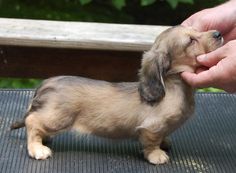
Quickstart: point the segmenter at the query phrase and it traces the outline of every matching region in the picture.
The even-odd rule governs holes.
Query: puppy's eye
[[[197,41],[195,38],[191,37],[190,36],[188,45],[192,45],[196,43]]]

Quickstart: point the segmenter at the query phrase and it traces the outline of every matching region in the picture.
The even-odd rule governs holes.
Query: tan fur
[[[169,144],[166,139],[167,136],[185,122],[193,112],[194,108],[194,102],[193,89],[182,80],[179,74],[183,71],[194,71],[198,65],[195,60],[195,56],[214,50],[222,44],[222,40],[217,39],[212,37],[213,31],[200,33],[188,28],[179,26],[167,30],[160,35],[156,40],[152,48],[144,54],[140,71],[140,81],[128,83],[112,83],[78,77],[68,76],[63,76],[55,77],[45,80],[37,90],[24,120],[27,129],[28,145],[28,151],[30,156],[37,159],[45,159],[52,154],[51,150],[42,144],[42,140],[47,137],[57,134],[62,131],[69,130],[77,130],[82,133],[93,134],[106,137],[115,138],[126,138],[131,137],[139,139],[144,148],[144,156],[150,163],[157,164],[161,164],[166,163],[169,159],[168,155],[160,147],[166,148]],[[191,37],[197,40],[193,43],[189,42]],[[17,124],[13,124],[12,128],[22,127]]]

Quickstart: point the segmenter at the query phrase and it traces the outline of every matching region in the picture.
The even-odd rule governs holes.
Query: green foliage
[[[118,23],[133,23],[132,17],[131,17],[125,13],[117,8],[122,8],[125,4],[122,5],[121,1],[125,2],[125,0],[114,0],[114,2],[111,0],[107,1],[97,0],[56,0],[58,1],[52,0],[39,0],[35,1],[27,0],[2,0],[2,3],[0,3],[0,17],[20,18],[37,19],[55,20],[74,21],[100,22],[111,23],[115,21]]]
[[[157,1],[155,0],[141,0],[141,5],[144,6],[150,5],[154,3],[155,2]]]
[[[91,2],[93,0],[80,0],[80,3],[83,5],[85,5]]]
[[[112,0],[112,4],[115,5],[113,6],[120,10],[126,5],[126,1],[124,0]]]
[[[194,0],[166,0],[166,2],[170,5],[172,9],[176,9],[179,3],[192,4],[194,4]],[[115,8],[120,10],[124,7],[125,7],[127,2],[129,1],[127,0],[109,0],[111,3]],[[140,5],[143,6],[148,6],[159,2],[156,0],[140,0]],[[82,5],[85,5],[91,2],[97,1],[95,0],[79,0]],[[215,2],[219,2],[220,3],[225,2],[225,0],[215,0]]]
[[[166,0],[173,9],[175,9],[177,7],[178,3],[186,3],[193,4],[194,2],[194,0]],[[120,10],[121,9],[126,6],[126,0],[110,0],[114,7]],[[158,1],[156,0],[140,0],[141,7],[142,6],[147,6],[152,4]],[[79,0],[82,5],[85,5],[93,1],[96,1],[94,0]]]
[[[167,1],[172,8],[175,9],[177,7],[178,3],[182,3],[180,2],[185,3],[193,4],[194,2],[194,0],[167,0]]]
[[[184,16],[189,16],[189,14],[183,14],[185,13],[189,13],[192,11],[196,11],[205,7],[214,6],[226,0],[214,0],[206,1],[202,0],[198,3],[193,0],[168,0],[164,1],[156,0],[105,0],[107,1],[99,0],[39,0],[35,1],[29,0],[0,0],[0,17],[26,18],[33,19],[46,19],[50,20],[85,21],[115,23],[135,23],[135,18],[146,20],[146,24],[150,24],[150,21],[170,21],[175,20]],[[177,15],[172,16],[166,15],[166,13],[179,14]],[[164,14],[157,20],[155,15],[159,15]],[[181,6],[186,5],[187,9],[179,8]],[[165,25],[167,23],[161,23]],[[174,25],[178,23],[176,22]]]

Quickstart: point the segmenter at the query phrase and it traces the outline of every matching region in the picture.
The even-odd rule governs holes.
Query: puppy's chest
[[[177,128],[182,124],[192,115],[194,108],[194,103],[193,96],[191,95],[187,98],[184,96],[177,96],[180,94],[172,95],[167,94],[166,96],[159,105],[158,105],[152,110],[150,110],[145,113],[148,115],[141,125],[141,127],[144,127],[152,130],[156,132],[159,131],[163,131],[167,133],[171,132]]]
[[[173,99],[167,103],[166,108],[167,109],[166,114],[164,118],[164,122],[172,126],[177,126],[183,123],[184,122],[193,114],[194,110],[194,98],[193,93],[183,93],[179,95],[176,95],[176,97],[173,97]]]
[[[187,103],[181,103],[183,104],[171,109],[175,109],[173,111],[166,115],[166,120],[167,122],[172,124],[184,121],[188,119],[193,113],[194,109],[194,105]]]

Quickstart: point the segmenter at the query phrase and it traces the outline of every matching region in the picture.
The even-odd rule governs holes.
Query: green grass
[[[216,88],[210,87],[208,88],[206,88],[198,89],[199,92],[226,92],[224,90]]]
[[[12,88],[16,89],[17,88],[34,88],[36,87],[40,84],[42,80],[36,79],[27,79],[11,78],[0,78],[0,88]]]
[[[39,79],[27,79],[11,78],[0,78],[0,88],[6,88],[15,89],[19,88],[21,89],[25,88],[23,89],[30,88],[35,88],[43,81]],[[224,92],[223,90],[215,88],[209,87],[211,88],[206,88],[196,90],[199,92]]]
[[[219,89],[211,87],[207,88],[199,89],[196,91],[201,92],[224,92],[224,90]]]

